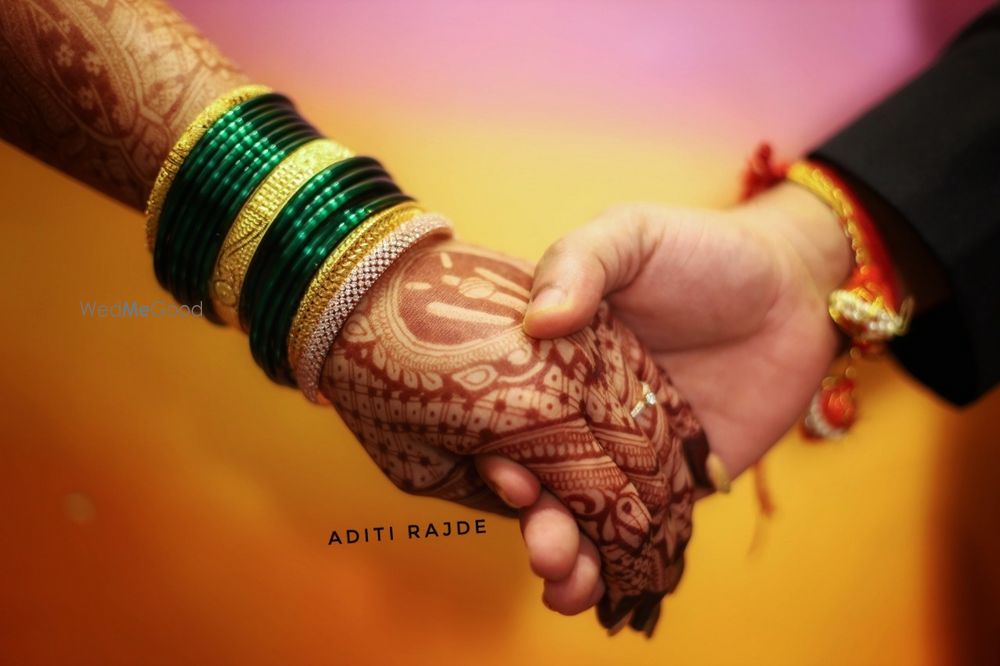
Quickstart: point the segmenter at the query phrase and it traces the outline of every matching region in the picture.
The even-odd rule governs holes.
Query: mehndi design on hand
[[[689,408],[631,335],[603,305],[591,326],[565,339],[535,340],[522,333],[521,323],[532,279],[530,265],[451,240],[421,245],[411,250],[366,294],[338,337],[324,367],[321,388],[383,472],[401,489],[506,514],[512,513],[481,480],[473,464],[473,454],[498,453],[525,466],[572,511],[582,531],[598,545],[607,592],[597,608],[602,625],[616,629],[626,624],[650,634],[658,616],[660,599],[675,588],[683,568],[683,552],[691,532],[692,480],[683,456],[683,441],[705,438]],[[651,390],[658,400],[632,417],[632,410]]]

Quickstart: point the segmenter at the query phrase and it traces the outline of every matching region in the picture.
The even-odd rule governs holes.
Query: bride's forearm
[[[188,124],[208,103],[227,90],[247,82],[245,75],[181,16],[160,0],[118,0],[104,4],[64,0],[3,0],[0,11],[0,137],[75,178],[133,208],[142,210],[163,159]]]

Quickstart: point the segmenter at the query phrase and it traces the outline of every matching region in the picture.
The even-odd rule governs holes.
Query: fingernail
[[[494,493],[506,504],[510,507],[515,509],[522,508],[514,503],[504,494],[500,488],[491,482],[487,480],[487,484]]]
[[[708,475],[717,491],[723,494],[729,493],[731,489],[731,482],[729,474],[721,460],[716,454],[710,453],[706,460],[706,468]]]
[[[554,286],[549,286],[542,289],[531,301],[529,305],[529,310],[534,311],[560,306],[565,300],[566,294],[562,288]]]
[[[619,633],[624,627],[628,625],[631,619],[632,612],[630,611],[622,618],[615,624],[607,629],[608,635],[613,636]]]

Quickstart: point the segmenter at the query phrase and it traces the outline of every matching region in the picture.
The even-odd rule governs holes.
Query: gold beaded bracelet
[[[855,267],[845,284],[831,293],[828,300],[828,310],[833,322],[851,339],[846,365],[840,373],[827,376],[812,401],[803,423],[804,434],[811,439],[836,438],[843,436],[855,421],[857,413],[852,362],[862,356],[873,356],[883,352],[886,343],[906,332],[913,306],[912,298],[903,298],[896,283],[892,261],[874,224],[849,187],[833,170],[822,163],[803,160],[789,166],[784,177],[811,192],[832,210],[840,222],[853,251]]]

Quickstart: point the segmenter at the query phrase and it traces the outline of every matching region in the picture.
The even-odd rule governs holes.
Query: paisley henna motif
[[[171,146],[193,117],[220,93],[247,82],[243,74],[170,7],[156,0],[19,0],[0,4],[0,137],[110,196],[141,211],[160,165]]]
[[[677,585],[690,532],[692,480],[681,453],[685,444],[705,440],[689,408],[631,334],[601,309],[591,326],[566,339],[542,341],[526,338],[520,326],[531,281],[530,265],[454,242],[421,246],[403,257],[367,294],[345,326],[325,364],[321,388],[385,474],[400,488],[506,514],[511,513],[478,477],[471,455],[493,451],[525,464],[573,512],[581,528],[598,546],[608,590],[597,611],[602,624],[612,628],[626,623],[648,633],[656,622],[661,598]],[[0,137],[136,209],[142,208],[163,157],[192,118],[218,95],[248,81],[214,47],[166,5],[154,0],[19,0],[0,5]],[[643,399],[645,382],[660,400],[633,418],[630,409]]]
[[[634,628],[650,632],[658,616],[660,599],[677,585],[683,565],[682,554],[691,532],[692,481],[682,456],[683,438],[704,437],[690,410],[633,336],[602,307],[591,326],[565,339],[538,340],[527,337],[520,328],[532,278],[529,265],[454,241],[424,244],[410,251],[366,295],[344,327],[325,364],[321,388],[383,472],[402,490],[510,514],[476,474],[471,455],[495,452],[525,465],[572,511],[582,531],[598,545],[607,591],[597,610],[602,624],[612,627],[628,621]],[[632,419],[631,408],[643,398],[645,381],[661,401]]]

